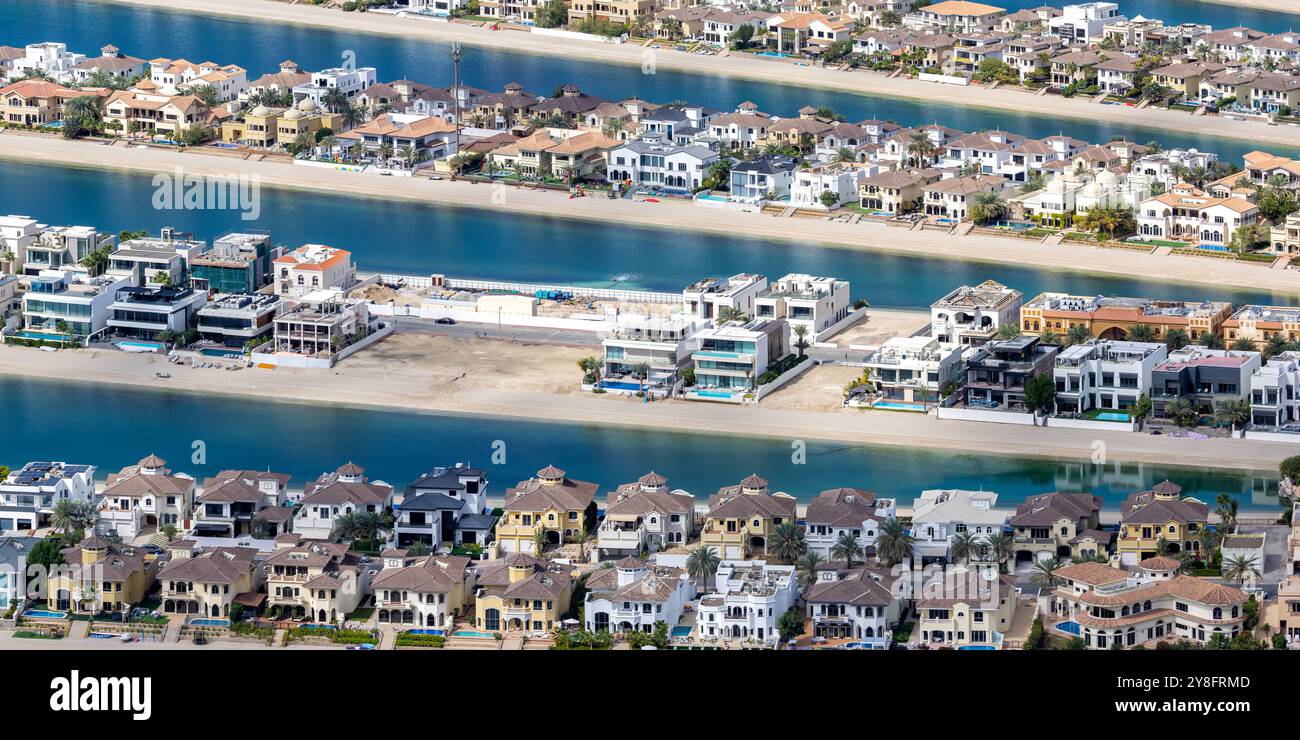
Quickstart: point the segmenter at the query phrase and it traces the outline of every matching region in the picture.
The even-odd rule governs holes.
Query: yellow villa
[[[77,546],[63,550],[64,567],[54,569],[47,577],[47,592],[50,606],[60,610],[92,614],[104,611],[111,612],[120,611],[142,601],[154,579],[156,557],[138,548],[116,544],[102,537],[92,535],[79,542]]]
[[[757,475],[750,475],[735,486],[722,487],[710,500],[701,537],[701,545],[715,549],[722,559],[745,559],[766,553],[770,538],[777,525],[796,522],[796,499],[784,492],[770,493],[768,481]]]
[[[184,540],[168,545],[170,559],[158,573],[161,589],[162,611],[171,614],[189,614],[212,618],[229,618],[232,604],[256,605],[261,602],[263,595],[255,593],[254,566],[259,552],[252,547],[219,547],[204,551],[192,540]]]
[[[484,564],[479,572],[477,584],[480,590],[477,596],[475,610],[475,627],[492,632],[527,631],[536,632],[551,632],[559,623],[562,615],[568,611],[573,589],[573,579],[564,566],[547,563],[524,553],[515,553],[507,558]]]
[[[520,553],[537,554],[547,545],[558,545],[569,539],[583,539],[595,526],[596,511],[595,496],[599,487],[597,483],[569,479],[564,471],[552,465],[538,471],[536,477],[519,483],[516,487],[507,489],[503,514],[496,527],[496,542],[498,554]]]
[[[1144,560],[1160,555],[1160,542],[1164,541],[1168,554],[1177,554],[1183,552],[1200,553],[1199,538],[1208,521],[1209,506],[1193,498],[1180,498],[1182,487],[1166,479],[1148,491],[1131,494],[1122,505],[1121,521],[1116,551],[1122,565],[1134,565]]]

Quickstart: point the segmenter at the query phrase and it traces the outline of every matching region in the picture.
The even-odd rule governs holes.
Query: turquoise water
[[[243,353],[236,350],[228,350],[212,348],[204,348],[197,351],[202,355],[212,357],[225,358],[229,359],[234,358],[239,358],[243,357]]]
[[[1077,622],[1070,620],[1060,622],[1055,625],[1055,628],[1065,633],[1077,636],[1081,631],[1080,625]]]
[[[1276,508],[1276,471],[1251,472],[1129,463],[1092,464],[1082,460],[1030,458],[808,441],[803,465],[792,458],[792,440],[697,434],[538,421],[294,404],[192,394],[168,389],[143,389],[0,377],[0,397],[5,399],[5,424],[0,426],[3,463],[13,468],[31,460],[59,460],[96,464],[102,477],[155,452],[169,462],[169,466],[201,480],[227,468],[270,469],[292,474],[295,487],[352,459],[366,468],[369,476],[401,487],[432,467],[461,461],[488,467],[491,497],[552,462],[569,471],[570,477],[599,483],[601,495],[654,469],[702,499],[756,471],[774,487],[806,501],[822,490],[843,486],[863,487],[908,504],[921,490],[933,487],[996,490],[1008,507],[1035,493],[1054,490],[1095,492],[1113,509],[1128,495],[1170,477],[1189,494],[1211,501],[1222,491],[1238,495],[1243,509]],[[196,461],[196,440],[204,456]]]
[[[151,351],[160,351],[164,346],[158,343],[149,342],[129,341],[123,340],[115,343],[118,347],[125,348],[129,347],[134,348],[145,349]]]
[[[1103,412],[1097,414],[1094,418],[1098,420],[1117,422],[1127,422],[1131,421],[1129,414],[1118,412]]]
[[[987,645],[966,645],[958,647],[958,650],[983,650],[981,651],[997,650],[997,648],[993,646]]]
[[[280,60],[291,59],[310,70],[340,65],[344,52],[354,52],[357,65],[375,66],[382,80],[405,78],[436,85],[451,85],[452,71],[447,45],[290,25],[259,23],[80,0],[0,3],[0,44],[19,46],[33,41],[60,40],[81,53],[93,53],[103,44],[112,42],[126,53],[145,59],[163,56],[236,63],[248,69],[251,77],[275,70]],[[1117,135],[1144,142],[1156,137],[1169,147],[1197,147],[1237,161],[1253,144],[1116,124],[953,106],[938,97],[922,101],[869,96],[762,82],[660,70],[655,74],[642,74],[639,66],[600,64],[583,61],[580,54],[559,58],[465,47],[460,78],[467,84],[496,91],[512,80],[535,92],[546,95],[564,83],[577,83],[588,93],[616,100],[631,96],[662,102],[679,98],[727,111],[748,99],[772,114],[793,115],[802,105],[831,106],[851,119],[882,118],[910,125],[937,122],[965,130],[997,128],[1037,137],[1062,133],[1098,143]],[[1293,16],[1277,13],[1249,13],[1236,8],[1179,0],[1121,4],[1131,14],[1160,12],[1169,20],[1205,20],[1219,26],[1250,23],[1264,30],[1282,31],[1297,24]]]
[[[493,638],[495,633],[473,630],[461,630],[453,633],[453,636],[460,637],[485,638]]]
[[[693,629],[691,626],[673,626],[671,633],[672,638],[682,638],[689,637]]]
[[[66,619],[68,615],[64,612],[36,609],[29,609],[23,612],[22,616],[26,617],[44,619]]]
[[[409,634],[422,635],[445,635],[445,631],[440,629],[412,629],[404,631]]]
[[[230,625],[230,620],[226,619],[212,618],[198,618],[190,620],[190,625],[205,626],[218,626],[225,627]]]
[[[236,228],[269,229],[276,244],[324,243],[352,250],[361,270],[423,275],[443,273],[459,277],[504,279],[598,287],[676,291],[704,276],[756,272],[774,278],[794,271],[850,279],[853,295],[881,308],[924,308],[956,286],[992,278],[1022,290],[1029,297],[1048,290],[1085,295],[1131,295],[1155,298],[1291,305],[1297,302],[1297,295],[1179,284],[1148,279],[1090,275],[1077,272],[839,249],[803,242],[788,242],[519,215],[504,218],[488,210],[456,208],[262,188],[260,219],[245,223],[235,212],[208,210],[159,211],[150,207],[153,190],[149,176],[61,167],[0,163],[0,212],[26,214],[50,224],[87,224],[106,230],[178,228],[208,240]]]
[[[56,333],[52,333],[24,330],[15,333],[11,335],[19,338],[50,341],[58,342],[59,341],[71,341],[75,339],[72,335]]]
[[[873,404],[872,408],[899,410],[913,412],[922,412],[926,411],[926,406],[919,404],[901,402],[879,401]]]

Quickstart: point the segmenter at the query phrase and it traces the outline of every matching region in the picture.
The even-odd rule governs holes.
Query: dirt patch
[[[873,309],[868,311],[867,318],[832,338],[838,346],[846,349],[851,346],[877,346],[896,336],[910,336],[929,323],[929,314],[917,311],[898,311]]]
[[[843,408],[843,388],[853,379],[861,375],[861,368],[838,365],[820,365],[806,372],[763,399],[760,403],[761,408],[802,410],[809,411],[833,411]]]

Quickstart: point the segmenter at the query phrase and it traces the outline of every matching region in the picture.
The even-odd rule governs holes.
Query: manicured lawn
[[[353,621],[363,622],[369,619],[375,612],[375,607],[361,607],[348,614],[346,620]]]

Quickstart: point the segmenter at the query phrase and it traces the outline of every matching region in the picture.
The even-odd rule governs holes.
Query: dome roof
[[[317,110],[317,106],[314,100],[310,97],[306,97],[297,104],[297,109],[303,112],[314,112]]]
[[[297,108],[291,108],[282,116],[287,120],[299,120],[307,115]]]
[[[249,115],[260,117],[268,116],[272,112],[270,108],[264,105],[258,105],[250,111]]]

